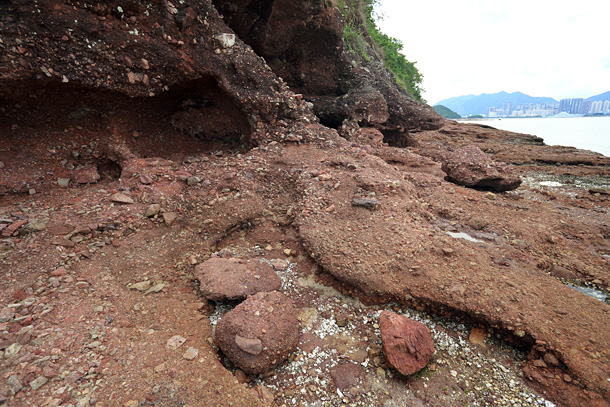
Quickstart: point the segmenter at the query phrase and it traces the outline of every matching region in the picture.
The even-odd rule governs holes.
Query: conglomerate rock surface
[[[320,268],[320,278],[367,302],[394,302],[482,325],[529,354],[522,367],[529,384],[563,406],[607,406],[610,395],[610,308],[607,303],[585,296],[551,274],[560,270],[575,283],[606,292],[610,283],[610,200],[580,188],[581,181],[609,185],[610,158],[571,148],[545,146],[539,138],[444,120],[397,88],[378,60],[362,61],[348,52],[342,39],[340,13],[328,2],[247,1],[227,2],[112,1],[95,3],[11,0],[0,3],[0,259],[2,266],[2,384],[0,396],[15,405],[76,404],[135,405],[141,401],[175,405],[262,405],[273,401],[263,388],[236,382],[211,344],[210,304],[198,298],[192,269],[229,239],[238,241],[263,224],[262,242],[271,234],[300,248],[278,253]],[[471,143],[500,163],[509,164],[528,182],[515,191],[497,195],[448,183],[440,166],[446,156]],[[154,352],[177,334],[187,341],[172,353]],[[561,190],[552,190],[535,181],[541,174],[565,181]],[[150,204],[160,205],[154,213],[145,215]],[[453,405],[449,398],[428,405]],[[419,398],[441,400],[445,393]]]

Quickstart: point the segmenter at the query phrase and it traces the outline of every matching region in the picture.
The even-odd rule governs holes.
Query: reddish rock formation
[[[168,280],[168,269],[183,272],[185,250],[206,256],[227,236],[273,218],[277,234],[294,226],[297,241],[304,245],[297,262],[314,262],[324,276],[336,278],[347,292],[369,301],[396,301],[448,315],[465,314],[490,331],[496,328],[524,348],[542,347],[532,361],[552,352],[559,363],[526,367],[527,377],[553,400],[569,400],[570,405],[604,404],[610,395],[610,356],[610,315],[607,304],[576,292],[548,273],[554,263],[603,291],[610,284],[608,198],[597,189],[580,191],[574,184],[566,194],[528,186],[506,194],[489,195],[446,182],[439,163],[464,145],[474,144],[498,163],[513,164],[518,174],[534,177],[541,173],[566,177],[609,176],[610,157],[566,147],[545,146],[539,137],[500,131],[484,126],[443,121],[428,106],[412,101],[394,82],[376,57],[365,62],[345,49],[340,12],[324,1],[208,1],[96,2],[8,0],[0,3],[0,137],[1,253],[7,276],[1,283],[5,294],[27,284],[28,296],[40,293],[49,306],[37,307],[34,333],[76,331],[72,342],[48,333],[23,351],[50,356],[64,346],[78,354],[92,329],[81,321],[97,320],[98,325],[114,331],[113,318],[120,316],[114,346],[122,350],[142,326],[157,328],[162,318],[178,332],[189,330],[189,338],[209,338],[207,323],[191,323],[193,316],[182,312],[184,295],[200,301],[194,288],[171,273],[172,284],[159,293],[144,296],[147,314],[131,311],[144,300],[124,291],[135,271]],[[191,381],[213,406],[231,397],[237,406],[255,405],[218,363],[205,364],[206,386]],[[130,376],[109,357],[104,362],[115,375],[108,374],[100,391],[122,395],[123,377],[143,393],[140,372],[153,366],[148,345],[118,356],[119,361],[135,354]],[[53,228],[22,238],[27,218],[49,217],[50,225],[93,224],[88,233],[73,234],[74,227]],[[241,352],[251,356],[264,346],[264,338],[237,332],[230,338]],[[24,403],[43,404],[61,384],[55,381],[24,398]],[[79,168],[97,169],[98,183],[78,186],[72,181]],[[163,201],[163,217],[140,219],[149,203]],[[49,270],[70,263],[62,282],[45,280]],[[186,384],[195,368],[184,366],[167,374]],[[73,307],[91,308],[96,297],[105,311],[85,314]],[[112,204],[108,198],[119,191],[134,204]],[[445,231],[462,232],[477,238],[475,242],[451,238]],[[194,402],[202,397],[185,391],[174,402]],[[215,350],[201,343],[200,352],[215,360]],[[40,369],[26,357],[28,377]],[[151,260],[164,266],[151,271]],[[83,373],[92,367],[83,364],[77,368]],[[220,396],[213,391],[222,385],[225,392]],[[25,371],[14,375],[26,381]]]
[[[468,145],[457,150],[449,154],[443,163],[442,169],[447,175],[447,179],[457,184],[469,187],[482,188],[486,188],[498,191],[506,191],[518,188],[522,181],[519,176],[512,171],[507,165],[494,162],[479,148],[473,145]]]
[[[410,375],[415,373],[425,367],[429,362],[435,351],[434,344],[429,331],[423,324],[400,315],[387,311],[382,311],[379,320],[383,352],[388,364],[404,375]]]
[[[270,67],[289,84],[291,88],[312,102],[316,113],[325,125],[338,129],[345,120],[352,120],[361,125],[375,127],[382,131],[388,143],[405,146],[414,142],[414,138],[409,135],[409,130],[436,129],[442,127],[444,120],[428,106],[414,100],[398,85],[368,43],[362,45],[369,48],[367,59],[351,51],[344,40],[344,27],[340,10],[332,2],[299,0],[295,1],[278,0],[272,1],[261,1],[244,0],[237,2],[214,0],[214,4],[224,16],[229,26],[260,55],[268,61]]]
[[[248,296],[261,292],[275,291],[281,288],[281,281],[270,265],[254,260],[247,261],[233,258],[227,259],[215,257],[206,261],[195,268],[195,277],[199,282],[199,288],[204,298],[215,301],[238,300],[244,299]]]
[[[281,364],[296,347],[299,335],[299,326],[292,301],[284,295],[277,292],[257,294],[249,298],[228,313],[218,322],[215,333],[215,343],[232,362],[243,371],[249,374],[259,374],[267,371],[274,366]]]

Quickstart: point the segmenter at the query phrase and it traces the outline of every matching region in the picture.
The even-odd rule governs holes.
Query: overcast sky
[[[424,76],[425,99],[431,104],[452,97],[471,94],[520,91],[531,96],[547,96],[555,99],[592,96],[610,90],[610,0],[551,1],[545,0],[425,0],[421,1],[403,0],[381,0],[380,10],[384,17],[378,24],[382,31],[403,41],[405,54],[408,60],[417,62],[417,67]]]

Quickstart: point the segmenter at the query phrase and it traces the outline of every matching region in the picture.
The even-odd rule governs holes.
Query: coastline
[[[490,126],[498,129],[536,135],[544,139],[546,144],[558,146],[570,146],[599,153],[610,157],[610,143],[607,138],[607,134],[610,134],[610,116],[584,116],[582,117],[554,117],[510,118],[462,119],[456,122],[469,123],[477,123]]]

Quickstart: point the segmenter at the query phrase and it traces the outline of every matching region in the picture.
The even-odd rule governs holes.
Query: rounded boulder
[[[215,337],[215,343],[230,360],[239,368],[247,374],[261,374],[282,363],[296,348],[299,335],[299,325],[293,301],[278,291],[259,293],[250,297],[223,316],[216,326]]]

